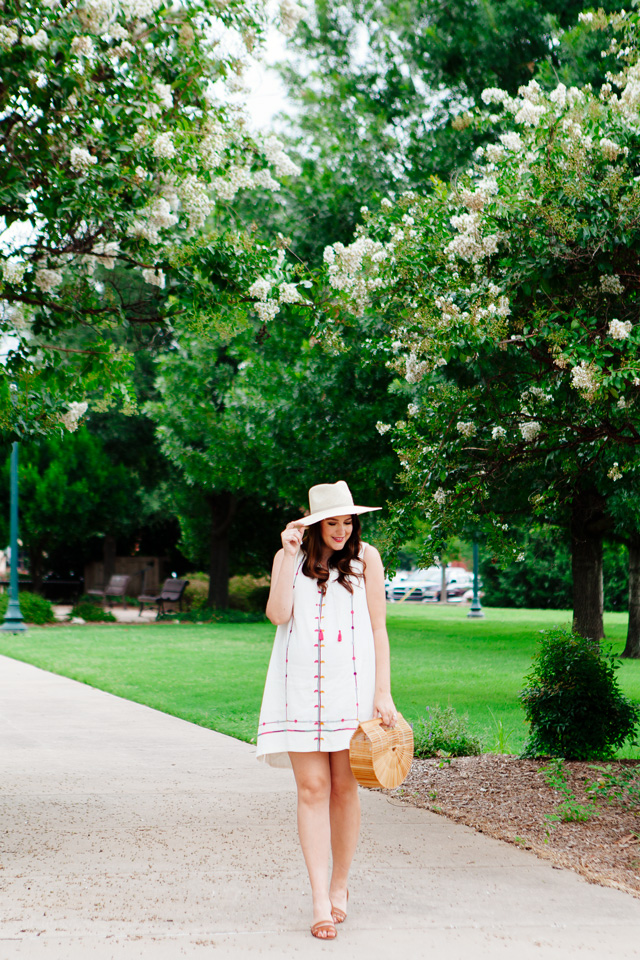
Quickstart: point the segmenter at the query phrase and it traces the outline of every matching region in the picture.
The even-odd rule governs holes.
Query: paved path
[[[335,943],[313,942],[309,933],[310,899],[296,837],[292,774],[258,765],[249,745],[0,656],[0,960],[170,960],[215,958],[332,956],[336,960],[442,960],[640,958],[640,902],[627,894],[591,885],[575,875],[425,811],[397,806],[380,794],[363,791],[363,834],[352,876],[349,916]]]

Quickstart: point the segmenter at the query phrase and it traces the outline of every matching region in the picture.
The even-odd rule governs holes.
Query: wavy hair
[[[363,576],[365,567],[364,560],[358,556],[361,545],[361,525],[358,515],[353,514],[352,518],[353,528],[350,536],[340,551],[336,551],[329,556],[326,567],[322,562],[322,557],[325,547],[322,537],[321,528],[321,521],[307,527],[301,546],[305,556],[302,568],[303,575],[317,580],[321,593],[325,594],[331,570],[337,569],[338,573],[337,581],[350,593],[354,593],[349,577],[359,578]],[[353,564],[357,560],[357,567]]]

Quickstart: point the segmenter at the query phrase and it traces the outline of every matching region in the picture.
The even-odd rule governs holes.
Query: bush
[[[70,618],[77,617],[89,622],[117,622],[117,618],[108,610],[93,602],[80,600],[72,609],[69,615]]]
[[[232,577],[229,582],[229,608],[241,611],[260,613],[264,613],[269,595],[269,579],[265,577],[258,578],[248,575]]]
[[[558,629],[544,632],[539,652],[534,659],[532,669],[525,679],[529,685],[519,694],[531,730],[522,755],[527,757],[551,756],[574,760],[609,759],[632,736],[640,718],[640,706],[627,698],[620,690],[614,674],[619,662],[611,653],[603,653],[599,644],[567,631]]]
[[[56,622],[52,604],[40,595],[26,591],[19,591],[19,602],[21,611],[25,621],[32,624],[39,625],[43,625]],[[3,618],[6,613],[9,601],[8,593],[4,593],[0,595],[0,618]]]
[[[455,757],[482,754],[481,740],[470,731],[468,714],[459,715],[451,705],[444,707],[427,707],[425,718],[414,725],[414,755],[418,758],[435,757],[441,752]]]
[[[186,610],[198,610],[206,606],[207,602],[209,585],[209,577],[206,573],[200,572],[186,573],[181,579],[189,580],[189,585],[185,590],[183,597],[183,605]]]
[[[179,611],[163,614],[158,617],[158,621],[168,622],[201,623],[221,622],[226,623],[246,623],[267,622],[266,614],[258,612],[250,612],[232,609],[215,609],[204,607],[180,612]]]

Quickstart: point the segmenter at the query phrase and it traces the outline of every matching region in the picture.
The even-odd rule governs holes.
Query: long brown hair
[[[365,567],[364,560],[358,557],[361,545],[361,526],[358,515],[353,514],[352,519],[352,533],[340,551],[333,552],[329,557],[325,567],[322,562],[322,557],[325,547],[322,537],[321,528],[321,521],[307,527],[301,547],[305,555],[302,571],[305,576],[317,580],[322,593],[326,593],[327,583],[332,569],[338,569],[337,582],[347,589],[349,593],[353,593],[353,587],[348,577],[362,577]],[[356,558],[359,562],[357,569],[353,564]]]

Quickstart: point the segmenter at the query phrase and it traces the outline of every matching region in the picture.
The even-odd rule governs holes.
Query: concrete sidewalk
[[[17,662],[0,657],[0,960],[105,960],[331,956],[337,960],[387,960],[391,957],[466,960],[594,957],[622,959],[640,956],[640,901],[618,891],[597,887],[528,853],[477,834],[426,811],[399,806],[380,794],[363,791],[363,831],[352,875],[349,916],[333,943],[314,942],[309,933],[310,905],[306,876],[295,832],[295,798],[292,775],[256,763],[251,746]]]

